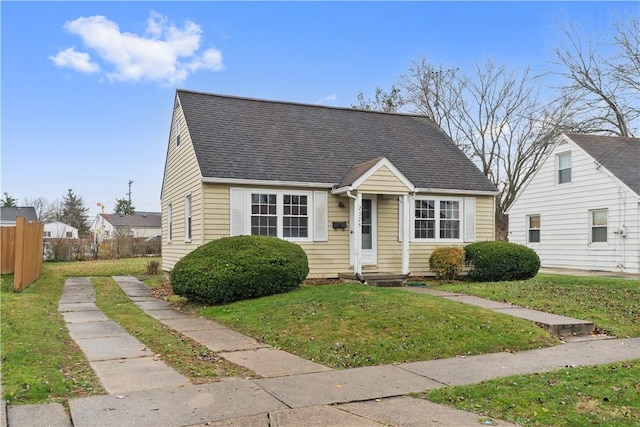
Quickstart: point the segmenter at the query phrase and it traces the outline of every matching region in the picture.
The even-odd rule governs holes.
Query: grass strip
[[[539,274],[535,278],[524,281],[475,283],[461,282],[440,284],[436,281],[430,281],[429,285],[438,289],[469,294],[497,301],[503,301],[538,310],[591,321],[597,326],[600,332],[619,337],[640,337],[640,281],[636,280],[581,277]]]
[[[198,309],[200,315],[212,318],[250,336],[308,359],[337,369],[426,360],[507,351],[517,351],[554,345],[560,343],[557,339],[528,321],[464,304],[395,289],[369,287],[358,285],[339,284],[319,286],[305,286],[293,292],[226,305]]]
[[[147,315],[131,301],[112,278],[93,278],[92,282],[96,291],[96,305],[110,318],[116,322],[145,345],[160,358],[180,373],[186,376],[195,384],[210,382],[218,380],[224,377],[247,377],[256,376],[253,372],[225,360],[206,347],[187,337]]]
[[[508,377],[487,381],[474,385],[436,389],[416,396],[438,403],[450,405],[460,409],[473,412],[527,426],[587,426],[592,425],[618,427],[640,425],[640,359],[595,366],[572,367],[544,373]]]

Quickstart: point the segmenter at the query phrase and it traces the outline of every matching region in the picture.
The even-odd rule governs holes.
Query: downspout
[[[350,189],[348,189],[346,195],[354,200],[354,209],[353,216],[355,224],[355,228],[352,224],[352,228],[351,232],[355,232],[354,251],[354,273],[357,279],[363,284],[365,281],[362,275],[361,256],[361,195],[359,194],[356,196],[352,194]]]

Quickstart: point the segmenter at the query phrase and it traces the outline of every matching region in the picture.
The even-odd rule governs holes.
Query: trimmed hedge
[[[309,271],[307,256],[300,246],[274,237],[260,236],[233,236],[212,241],[196,249],[178,261],[171,272],[171,285],[174,293],[192,300],[208,304],[220,304],[287,292],[297,288],[306,277]]]
[[[436,273],[436,277],[451,280],[455,279],[463,270],[463,264],[465,260],[465,250],[461,247],[439,247],[434,249],[429,259],[429,266],[430,270]]]
[[[470,244],[465,247],[466,254],[465,258],[465,262],[472,267],[466,276],[473,281],[499,281],[522,280],[534,277],[538,272],[540,265],[540,260],[536,252],[525,246],[504,241],[485,241]]]

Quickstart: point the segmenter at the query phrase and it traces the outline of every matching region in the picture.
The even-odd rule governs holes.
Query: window
[[[591,236],[590,240],[592,243],[603,242],[607,243],[607,225],[608,221],[607,216],[607,209],[591,210],[590,212],[590,216]]]
[[[558,184],[569,183],[571,182],[571,152],[567,153],[563,153],[558,155]]]
[[[66,238],[71,238],[73,237],[73,233],[71,232],[66,232]]]
[[[51,237],[51,231],[45,231],[44,233],[44,237],[46,238]]]
[[[283,238],[308,238],[308,232],[307,195],[291,195],[285,194],[283,197]]]
[[[172,225],[173,227],[172,220],[172,205],[170,202],[167,207],[167,235],[168,237],[167,241],[171,242],[172,238]]]
[[[310,235],[309,229],[310,223],[310,195],[302,193],[261,193],[253,192],[250,197],[251,212],[250,219],[250,231],[252,235],[263,235],[291,239],[308,239]]]
[[[277,236],[277,194],[251,194],[251,234],[256,235]]]
[[[414,213],[414,237],[417,239],[440,239],[457,240],[461,239],[460,200],[416,199]]]
[[[180,144],[181,133],[181,129],[180,122],[176,122],[175,127],[176,142],[176,146],[177,148]]]
[[[540,215],[532,215],[527,217],[528,225],[528,243],[540,243]]]
[[[190,242],[192,238],[192,212],[191,195],[187,195],[185,198],[185,242]]]

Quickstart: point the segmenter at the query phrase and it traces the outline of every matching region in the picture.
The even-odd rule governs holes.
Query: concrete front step
[[[340,273],[339,278],[349,281],[360,283],[364,280],[364,284],[380,287],[401,287],[409,276],[408,274],[381,272],[363,272],[360,279],[354,273],[348,272],[350,273]]]

